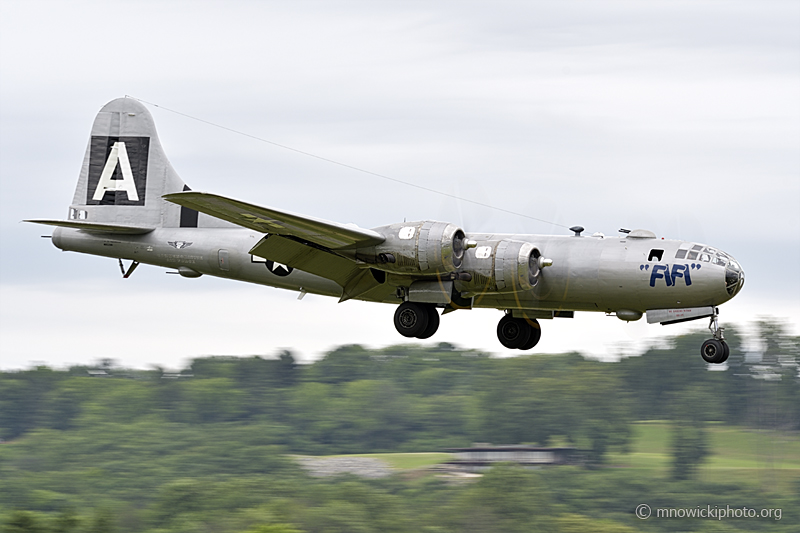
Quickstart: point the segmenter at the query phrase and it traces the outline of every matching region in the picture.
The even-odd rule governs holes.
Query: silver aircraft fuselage
[[[511,309],[597,311],[610,313],[626,310],[643,313],[650,309],[690,308],[720,305],[734,297],[743,284],[743,271],[730,256],[708,246],[683,241],[623,236],[568,236],[501,234],[466,234],[469,239],[480,242],[495,239],[509,239],[530,242],[554,263],[545,269],[542,278],[531,291],[508,294],[476,293],[472,307]],[[253,231],[237,228],[160,228],[144,235],[100,235],[69,228],[55,228],[52,242],[62,250],[123,259],[174,269],[184,266],[184,271],[322,295],[339,297],[343,289],[334,281],[295,269],[273,264],[248,253],[264,236]],[[406,277],[389,273],[383,290],[375,290],[355,298],[374,302],[397,303],[396,288],[407,283]]]

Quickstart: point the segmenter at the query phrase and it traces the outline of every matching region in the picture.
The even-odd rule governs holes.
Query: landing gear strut
[[[729,358],[730,350],[724,339],[723,333],[724,329],[718,325],[718,310],[715,306],[709,325],[709,329],[712,333],[713,338],[705,341],[701,348],[701,356],[707,363],[716,364],[724,363]]]
[[[440,322],[440,318],[436,308],[433,304],[426,304],[406,301],[399,305],[394,316],[394,323],[397,330],[400,334],[406,337],[413,338],[426,339],[432,336],[438,329]]]
[[[510,314],[506,314],[499,322],[497,328],[497,335],[499,340],[504,347],[511,349],[529,350],[535,346],[539,341],[541,337],[541,330],[538,321],[534,319],[515,318]]]

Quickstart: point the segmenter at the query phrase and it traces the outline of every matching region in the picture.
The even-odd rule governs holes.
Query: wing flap
[[[105,223],[88,222],[77,220],[58,220],[36,219],[23,221],[26,222],[52,226],[63,227],[77,229],[92,233],[135,235],[146,234],[151,232],[156,228],[131,226]]]
[[[256,231],[277,235],[292,236],[332,249],[349,249],[374,245],[382,242],[386,239],[376,231],[350,226],[267,207],[263,207],[209,193],[188,191],[164,195],[164,199],[176,204],[187,207]]]
[[[354,261],[337,255],[278,235],[270,234],[265,237],[254,246],[249,253],[276,262],[334,281],[343,287],[361,271]]]

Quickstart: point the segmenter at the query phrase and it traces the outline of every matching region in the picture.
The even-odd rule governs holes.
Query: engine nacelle
[[[458,278],[455,287],[465,296],[475,295],[486,292],[497,293],[514,293],[533,289],[540,280],[541,266],[541,253],[532,243],[512,240],[494,240],[479,242],[465,253],[461,271],[469,273],[472,278],[468,281]]]
[[[375,268],[389,272],[423,274],[438,274],[455,272],[461,268],[465,252],[465,235],[463,230],[450,223],[427,221],[420,222],[399,223],[373,229],[385,237],[385,241],[379,245],[357,250],[356,257],[366,262],[375,264]]]

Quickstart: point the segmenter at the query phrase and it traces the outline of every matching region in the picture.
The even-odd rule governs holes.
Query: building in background
[[[451,448],[446,450],[454,455],[453,459],[443,464],[444,468],[465,472],[481,472],[490,468],[495,464],[504,462],[515,463],[528,468],[537,468],[549,465],[565,465],[580,464],[582,456],[574,447],[541,447],[522,445],[505,445],[495,446],[483,443],[476,443],[470,448]]]

